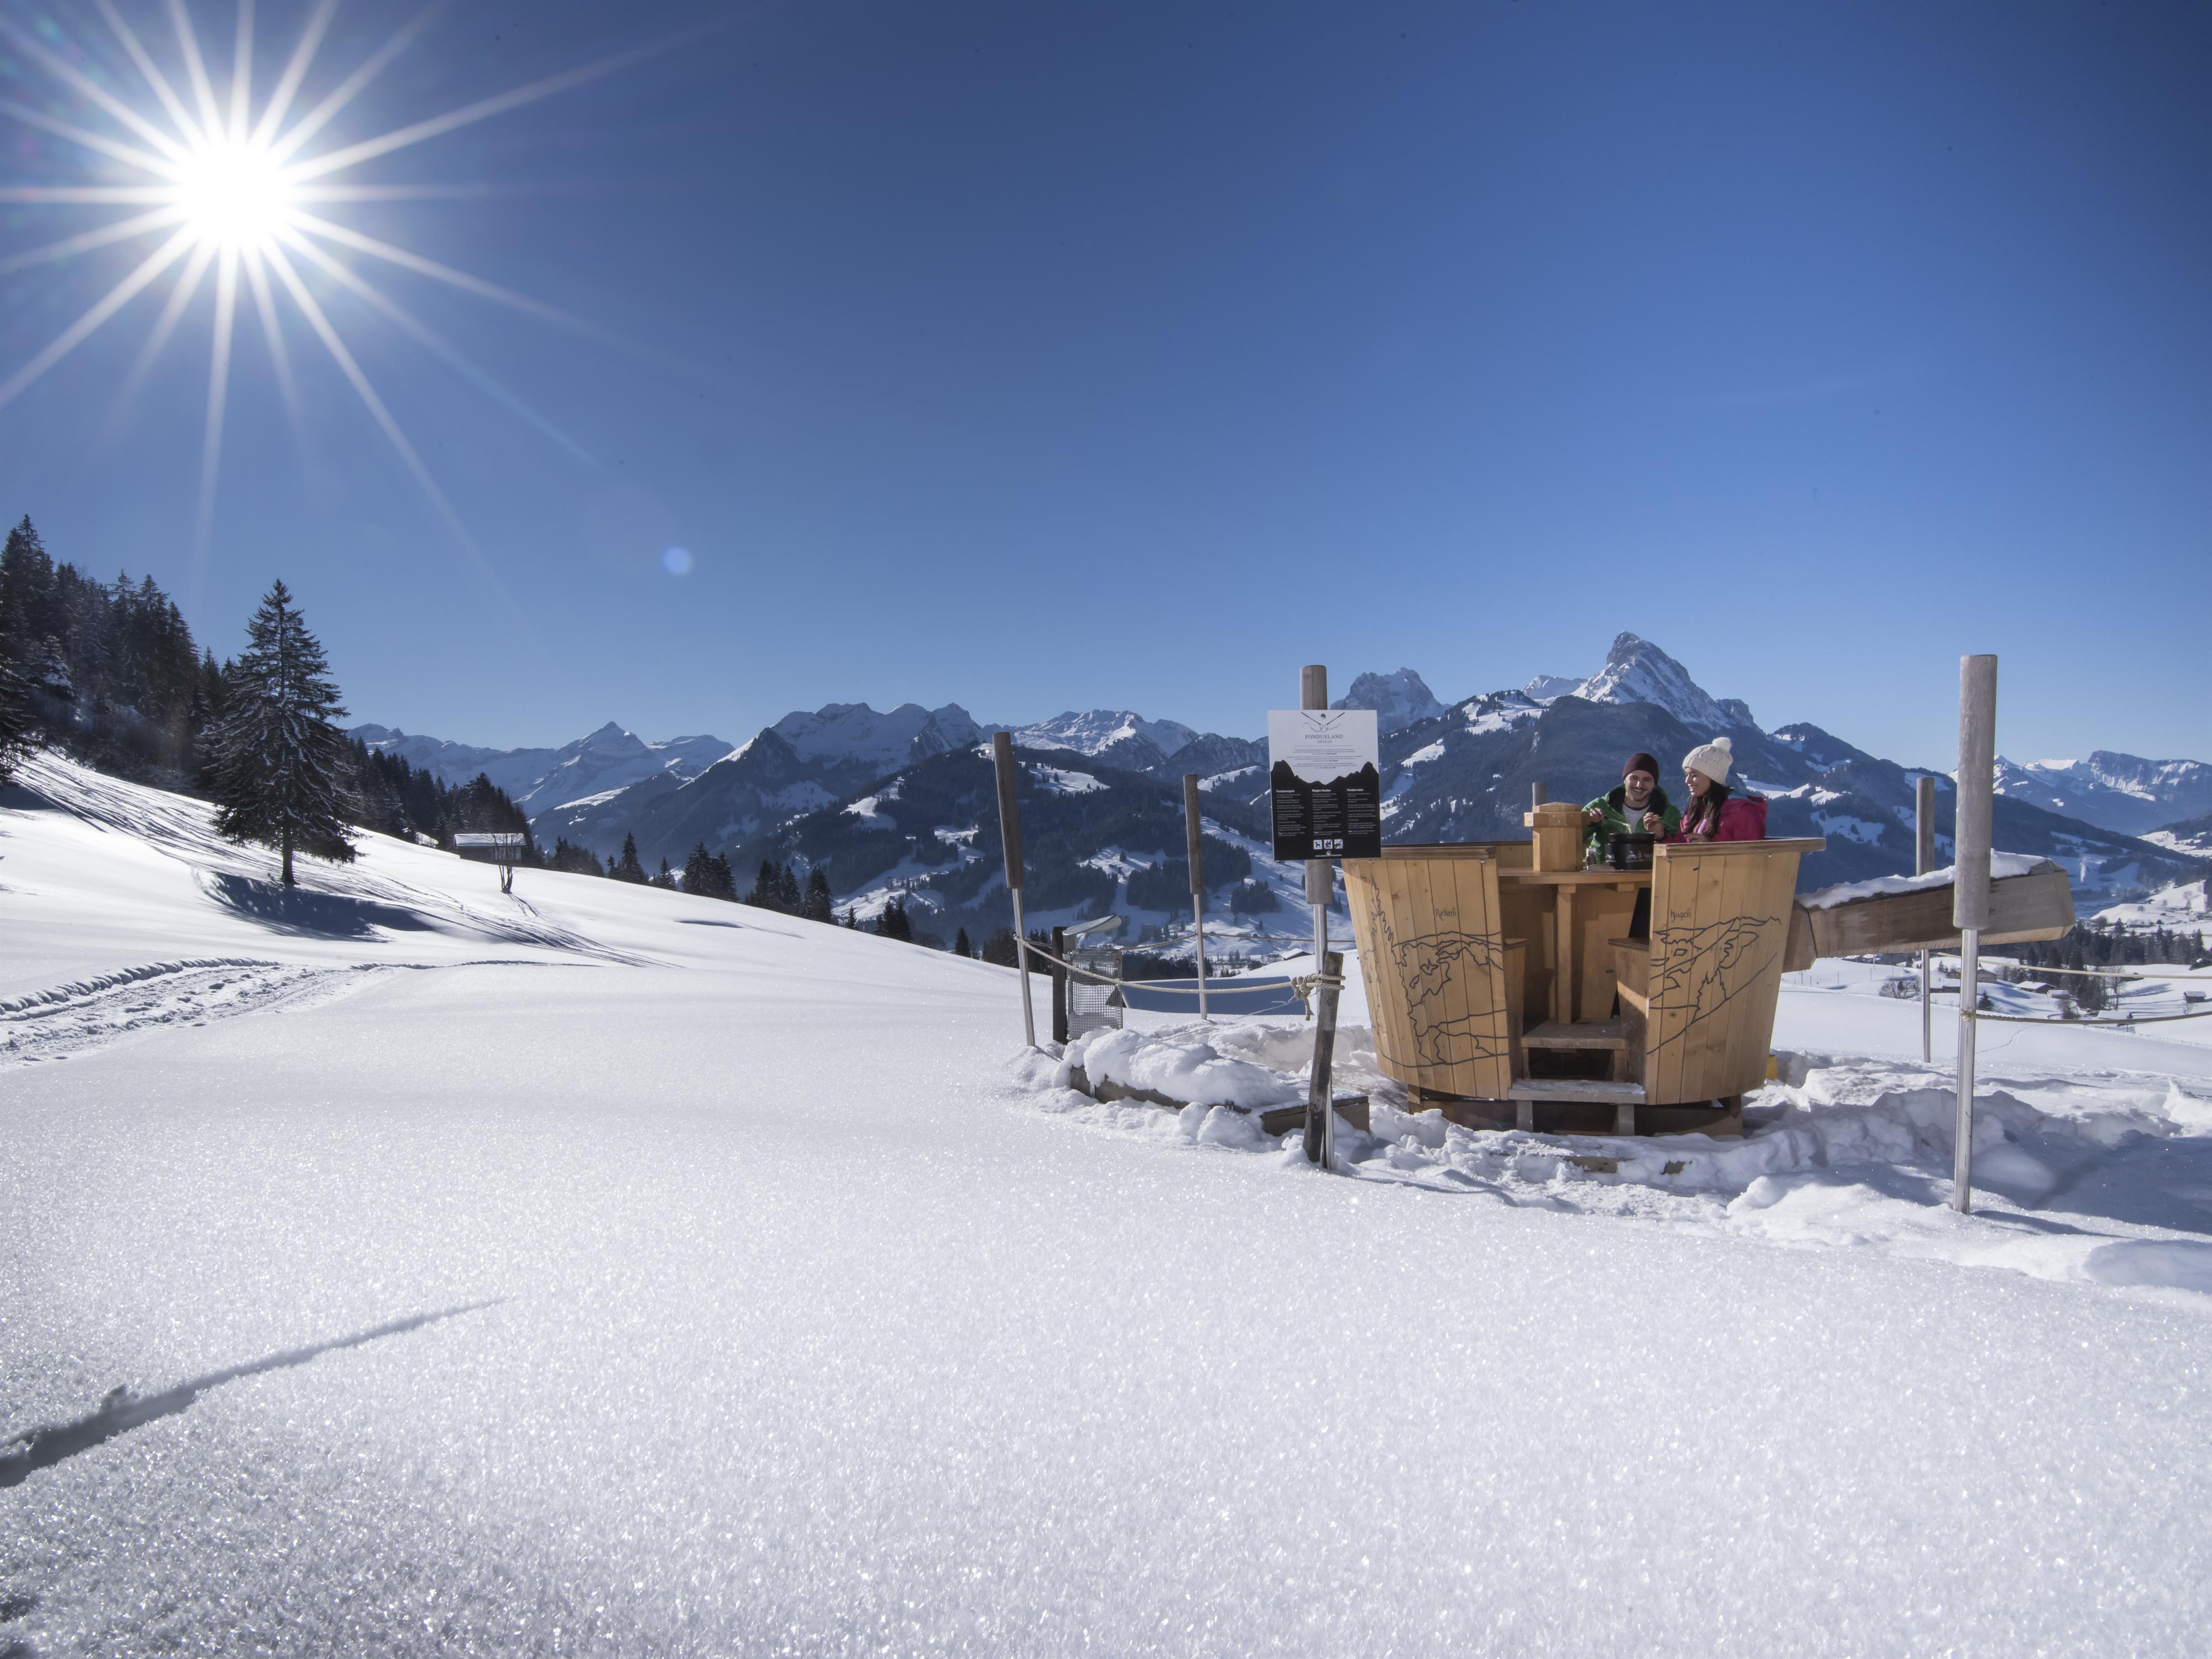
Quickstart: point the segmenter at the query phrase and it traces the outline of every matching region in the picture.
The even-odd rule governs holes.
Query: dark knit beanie
[[[1630,773],[1640,770],[1649,773],[1656,779],[1659,774],[1658,763],[1654,757],[1647,752],[1639,751],[1629,757],[1623,768],[1622,775],[1625,778]]]

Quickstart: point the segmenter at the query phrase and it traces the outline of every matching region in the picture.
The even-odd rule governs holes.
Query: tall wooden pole
[[[1016,790],[1017,774],[1010,734],[1001,730],[993,735],[993,747],[1006,882],[1012,900],[1025,1038],[1028,1047],[1036,1048],[1022,894],[1024,866]]]
[[[1926,875],[1936,868],[1936,787],[1933,776],[1923,776],[1916,781],[1916,875]],[[1932,1064],[1932,952],[1923,949],[1919,954],[1920,998],[1923,1064]]]
[[[1183,775],[1183,797],[1186,813],[1188,860],[1194,915],[1198,985],[1198,1006],[1201,1022],[1209,1022],[1203,917],[1205,891],[1201,858],[1201,818],[1198,775]]]
[[[1309,1159],[1327,1170],[1334,1170],[1333,1095],[1330,1082],[1334,1034],[1332,1019],[1317,1023],[1304,1145]],[[1305,865],[1305,895],[1311,910],[1316,974],[1328,975],[1328,907],[1334,894],[1334,869],[1328,859],[1310,859]],[[1324,710],[1328,707],[1327,668],[1313,664],[1300,669],[1300,707],[1305,710]],[[1328,1005],[1333,1015],[1334,999]]]
[[[1954,822],[1954,924],[1962,934],[1957,1073],[1954,1207],[1962,1214],[1971,1210],[1972,1106],[1976,1054],[1979,933],[1990,921],[1996,701],[1997,659],[1995,655],[1967,655],[1960,662],[1960,744]]]

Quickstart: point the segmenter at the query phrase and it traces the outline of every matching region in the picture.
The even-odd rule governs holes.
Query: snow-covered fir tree
[[[341,794],[348,741],[333,720],[345,714],[322,647],[306,625],[283,582],[274,583],[247,626],[248,647],[226,670],[223,712],[213,732],[210,780],[220,831],[234,841],[259,842],[280,849],[283,884],[295,885],[295,852],[344,863],[355,858]]]

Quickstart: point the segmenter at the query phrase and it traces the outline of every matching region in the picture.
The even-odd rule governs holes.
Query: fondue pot
[[[1648,869],[1652,866],[1655,837],[1650,834],[1634,833],[1613,833],[1607,837],[1607,861],[1611,867],[1620,870]]]

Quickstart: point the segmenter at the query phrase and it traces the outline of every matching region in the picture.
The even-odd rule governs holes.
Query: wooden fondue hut
[[[1380,1068],[1407,1088],[1414,1111],[1434,1108],[1468,1127],[1623,1133],[1678,1132],[1741,1133],[1742,1097],[1765,1081],[1776,1006],[1790,941],[1799,858],[1826,845],[1820,838],[1658,844],[1648,868],[1582,868],[1580,820],[1539,808],[1530,842],[1385,847],[1380,858],[1343,864]],[[1632,937],[1640,892],[1649,890],[1649,930]]]

